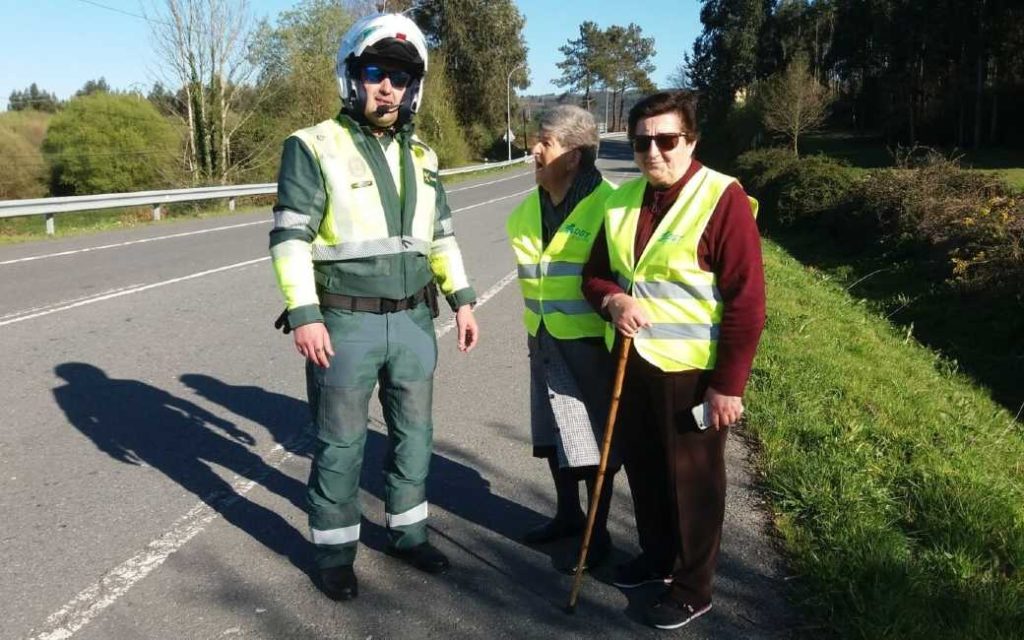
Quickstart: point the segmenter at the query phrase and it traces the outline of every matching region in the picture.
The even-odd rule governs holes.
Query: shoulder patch
[[[423,179],[424,183],[430,186],[435,187],[437,186],[439,178],[439,173],[426,168],[423,168]]]

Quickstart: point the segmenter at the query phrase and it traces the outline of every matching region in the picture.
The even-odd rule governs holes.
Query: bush
[[[0,156],[0,200],[40,197],[45,194],[46,167],[40,150],[34,147],[26,140],[9,129],[0,128],[0,146],[4,151]]]
[[[146,100],[132,96],[97,93],[72,99],[60,113],[54,116],[44,142],[44,151],[51,156],[51,189],[54,195],[109,193],[162,188],[174,185],[180,176],[179,152],[181,141],[173,126]]]
[[[736,159],[733,171],[748,192],[755,194],[763,194],[779,181],[781,177],[789,172],[799,160],[790,150],[781,148],[766,148],[747,152],[741,155]]]
[[[764,223],[770,226],[775,225],[790,226],[802,220],[814,219],[827,211],[846,204],[850,200],[856,179],[848,167],[833,159],[820,155],[797,158],[789,149],[771,148],[747,152],[737,158],[734,171],[747,191],[759,199]]]
[[[826,156],[817,155],[804,157],[792,166],[782,182],[778,200],[778,218],[784,224],[790,224],[806,218],[818,216],[826,211],[837,208],[842,208],[849,199],[856,180],[847,166]]]
[[[49,115],[33,111],[31,112],[11,112],[3,114],[0,118],[0,149],[5,150],[0,156],[0,199],[18,199],[40,197],[46,195],[46,185],[47,167],[40,148]]]

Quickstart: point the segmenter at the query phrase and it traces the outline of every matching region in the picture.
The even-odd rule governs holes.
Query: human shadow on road
[[[304,491],[303,485],[270,466],[247,446],[253,444],[253,438],[234,424],[188,401],[141,381],[109,378],[103,370],[87,363],[70,362],[57,365],[54,372],[66,382],[52,391],[71,424],[103,451],[119,462],[154,468],[196,496],[226,520],[300,568],[308,567],[311,556],[303,536],[280,515],[246,498],[215,472],[212,465],[220,466],[262,485],[300,506]],[[148,500],[159,501],[161,497],[153,495]]]
[[[226,409],[232,413],[263,427],[273,437],[274,441],[292,454],[311,458],[313,436],[310,423],[310,413],[306,403],[285,395],[273,392],[251,385],[231,385],[209,375],[192,373],[180,376],[180,381],[203,398]]]
[[[432,458],[427,489],[429,503],[474,524],[514,541],[519,540],[524,532],[544,520],[544,516],[514,501],[492,492],[490,482],[475,468],[435,452]],[[244,418],[262,426],[284,447],[297,455],[309,456],[313,437],[309,430],[309,410],[305,401],[252,386],[231,385],[204,374],[185,374],[179,379],[202,397]],[[360,487],[383,502],[385,486],[382,469],[388,452],[388,438],[372,427],[367,434]],[[372,521],[383,521],[383,514],[366,513],[361,539],[362,545],[381,552],[388,545],[386,531]],[[573,554],[575,549],[563,549],[564,545],[552,545],[542,549],[556,562],[562,562],[566,553]],[[384,426],[376,420],[372,420],[380,429]],[[306,436],[297,438],[298,433]],[[444,532],[436,532],[445,537]]]

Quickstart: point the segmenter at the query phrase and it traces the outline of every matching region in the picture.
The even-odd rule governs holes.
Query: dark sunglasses
[[[658,149],[665,151],[669,151],[677,147],[680,139],[688,140],[691,136],[686,133],[662,133],[653,136],[645,135],[635,135],[631,140],[631,145],[635,153],[642,153],[647,152],[650,148],[652,140],[657,145]]]
[[[367,65],[362,67],[362,79],[366,82],[373,84],[381,84],[385,78],[389,78],[393,87],[400,89],[406,88],[410,83],[413,75],[406,71],[390,69],[386,69],[376,65]]]

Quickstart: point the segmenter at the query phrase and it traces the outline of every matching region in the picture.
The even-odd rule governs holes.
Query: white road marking
[[[118,292],[135,287],[142,286],[141,283],[135,283],[120,287],[78,298],[70,299],[44,305],[27,309],[24,309],[8,313],[0,316],[0,321],[35,312],[53,308],[59,306],[73,303],[95,297]]]
[[[257,225],[268,224],[273,221],[269,219],[259,221],[236,224],[168,235],[78,249],[0,261],[0,266],[40,260],[124,247],[138,244],[179,238],[220,231],[230,230]],[[451,190],[446,193],[455,193],[512,180],[526,176],[531,173],[522,173],[512,176]]]
[[[0,321],[0,327],[87,305],[152,289],[193,279],[270,260],[269,256],[262,258],[241,262],[155,283],[115,291],[86,298],[60,306],[6,320]]]
[[[130,588],[162,565],[169,556],[180,549],[219,517],[219,513],[206,502],[200,502],[178,519],[172,529],[159,538],[151,542],[140,552],[104,574],[100,580],[82,591],[56,612],[47,617],[44,630],[31,637],[30,640],[67,640],[125,594]],[[246,495],[261,479],[293,457],[294,442],[276,445],[267,456],[265,472],[252,479],[236,477],[227,498],[217,504],[222,508]],[[477,307],[480,307],[516,279],[516,271],[511,271],[478,298]],[[439,339],[454,328],[454,316],[434,331]],[[269,258],[264,258],[193,275],[177,281],[258,262]]]
[[[513,270],[507,274],[500,280],[486,291],[478,298],[476,306],[480,307],[517,278],[517,271]],[[455,325],[455,315],[453,314],[447,321],[435,329],[435,333],[438,339],[453,329]]]
[[[451,194],[494,184],[519,178],[530,175],[532,175],[532,172],[524,172],[512,176],[473,185],[463,187],[455,189],[447,190],[446,194]]]
[[[273,222],[269,219],[255,222],[251,222],[167,235],[150,238],[146,238],[118,243],[85,248],[54,253],[0,261],[0,266],[45,259],[72,255],[145,243],[184,237],[257,225]]]
[[[489,204],[524,195],[534,191],[537,187],[531,187],[531,188],[523,191],[485,201],[475,204],[453,210],[452,214],[472,209]]]
[[[127,287],[83,298],[60,302],[34,309],[14,312],[0,318],[0,327],[37,318],[48,315],[111,299],[145,291],[155,288],[188,280],[269,260],[269,256],[262,258],[233,264],[151,284]],[[484,205],[520,196],[532,191],[532,188],[527,190],[454,210],[453,213],[461,212]],[[266,224],[262,221],[255,223],[249,223],[213,229],[207,231],[220,230],[255,224]],[[190,232],[176,236],[166,236],[163,238],[178,237],[200,232]],[[142,242],[155,239],[135,241]],[[110,247],[123,245],[106,245]],[[93,250],[101,248],[96,246]]]

